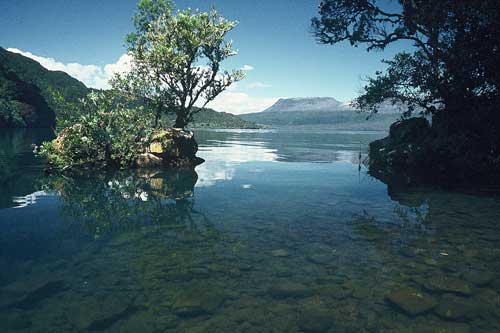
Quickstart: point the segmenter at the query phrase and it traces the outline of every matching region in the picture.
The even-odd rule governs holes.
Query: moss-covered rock
[[[146,152],[160,158],[163,164],[172,167],[177,167],[196,166],[204,161],[200,158],[196,157],[198,146],[193,132],[173,128],[171,129],[163,129],[154,132]],[[157,163],[152,161],[153,166]]]

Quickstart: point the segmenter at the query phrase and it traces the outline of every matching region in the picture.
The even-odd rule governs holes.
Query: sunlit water
[[[192,171],[93,173],[76,178],[43,175],[43,161],[33,158],[30,145],[50,137],[49,132],[0,130],[0,332],[410,332],[415,333],[500,332],[500,199],[495,196],[464,194],[422,189],[400,192],[369,176],[363,162],[366,157],[367,142],[385,135],[381,133],[285,131],[198,131],[199,155],[207,161]]]

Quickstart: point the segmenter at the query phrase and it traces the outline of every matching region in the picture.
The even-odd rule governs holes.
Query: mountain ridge
[[[295,97],[291,98],[280,98],[271,106],[260,112],[252,113],[253,114],[259,113],[280,112],[299,112],[322,111],[358,111],[351,105],[352,101],[343,102],[338,100],[333,97]],[[379,106],[378,114],[392,114],[399,113],[405,109],[404,105],[398,104],[394,104],[390,101],[386,101]]]
[[[332,97],[296,97],[292,98],[281,98],[274,104],[270,107],[261,112],[286,112],[309,111],[330,111],[342,109],[343,110],[347,108],[346,104]]]

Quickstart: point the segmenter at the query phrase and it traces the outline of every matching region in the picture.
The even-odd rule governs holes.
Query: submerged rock
[[[388,301],[396,306],[410,316],[414,316],[428,312],[437,306],[437,301],[431,296],[415,289],[411,288],[405,288],[395,291],[391,292],[387,297]]]
[[[6,306],[26,310],[34,308],[41,302],[56,295],[57,294],[67,289],[64,280],[49,280],[39,279],[41,280],[27,281],[18,285],[11,285],[2,290],[3,297],[0,306]]]
[[[306,297],[312,295],[312,290],[306,286],[302,284],[293,282],[284,281],[284,282],[275,284],[268,288],[268,292],[272,297],[277,298],[287,298],[291,297],[296,298]]]
[[[132,298],[110,295],[103,297],[83,297],[73,304],[68,311],[72,321],[77,328],[81,330],[104,330],[111,326],[119,320],[126,318],[135,312],[136,310],[132,305]]]
[[[172,309],[175,314],[181,317],[194,317],[214,313],[230,295],[226,292],[218,287],[214,287],[198,285],[194,285],[185,290],[183,290],[176,295]]]
[[[270,252],[273,257],[285,257],[289,256],[289,254],[287,250],[283,249],[276,249]]]
[[[335,256],[328,254],[312,254],[306,257],[311,262],[320,265],[331,265],[334,261],[336,259]]]
[[[382,333],[437,333],[471,333],[470,325],[459,323],[434,322],[426,324],[419,324],[412,326],[403,327],[396,329],[383,329],[378,332]]]
[[[443,319],[456,321],[459,320],[464,320],[468,317],[471,317],[473,314],[474,308],[462,298],[452,295],[448,294],[443,296],[439,303],[438,307],[434,308],[434,312]]]
[[[435,292],[449,292],[469,296],[472,294],[472,289],[469,283],[466,282],[457,278],[444,276],[433,276],[425,282],[424,287],[429,290]]]
[[[463,274],[463,278],[467,281],[477,286],[481,287],[486,286],[493,282],[496,276],[493,273],[486,271],[469,270]]]
[[[298,319],[297,323],[300,329],[305,332],[325,332],[329,330],[334,324],[334,319],[333,315],[330,310],[324,308],[320,306],[306,306],[299,312]]]

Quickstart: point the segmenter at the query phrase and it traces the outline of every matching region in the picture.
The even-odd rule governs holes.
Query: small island
[[[44,143],[36,152],[47,159],[51,170],[69,170],[75,168],[101,168],[106,167],[119,168],[142,167],[193,167],[203,162],[196,154],[198,147],[192,132],[186,130],[195,115],[232,84],[244,78],[243,70],[221,71],[221,62],[236,54],[231,42],[226,40],[226,35],[236,27],[236,22],[226,20],[213,9],[209,12],[193,12],[189,9],[175,12],[172,4],[168,1],[154,1],[144,0],[139,3],[137,12],[133,19],[136,31],[126,36],[126,43],[131,61],[131,69],[123,74],[116,74],[111,81],[112,89],[104,92],[93,92],[68,109],[79,110],[73,113],[69,126],[62,130],[53,141]],[[164,128],[165,117],[175,115],[173,128]]]

